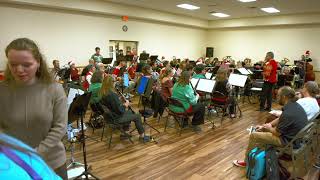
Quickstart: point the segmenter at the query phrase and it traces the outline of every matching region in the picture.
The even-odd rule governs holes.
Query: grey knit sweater
[[[49,166],[54,169],[58,168],[66,162],[66,154],[64,146],[61,141],[66,132],[67,120],[67,113],[66,96],[62,87],[60,84],[54,83],[48,85],[38,82],[32,85],[20,87],[10,88],[5,82],[0,82],[0,127],[4,132],[21,140],[32,147],[36,149],[38,153],[42,156]]]

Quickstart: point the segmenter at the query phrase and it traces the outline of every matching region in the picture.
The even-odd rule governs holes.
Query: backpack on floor
[[[280,163],[276,150],[274,147],[271,146],[267,148],[266,153],[266,174],[267,180],[286,180],[290,178],[290,174],[286,168]]]
[[[267,180],[280,180],[279,171],[278,156],[277,158],[276,149],[275,151],[274,147],[271,146],[266,149],[266,172]]]
[[[266,173],[266,166],[265,151],[261,149],[256,147],[250,151],[246,160],[247,165],[246,168],[246,177],[250,180],[262,180]]]

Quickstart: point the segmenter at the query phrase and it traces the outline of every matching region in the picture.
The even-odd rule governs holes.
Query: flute
[[[127,100],[121,91],[117,88],[116,89],[118,93],[119,94],[120,94],[122,99],[124,100],[122,101],[126,101]],[[131,112],[135,114],[135,113],[130,105],[129,104],[128,108]]]

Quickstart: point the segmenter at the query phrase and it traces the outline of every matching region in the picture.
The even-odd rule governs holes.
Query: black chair
[[[144,129],[147,125],[150,129],[150,135],[151,133],[151,129],[153,129],[157,132],[159,133],[161,132],[149,123],[148,122],[148,118],[152,117],[154,113],[154,112],[151,108],[147,108],[147,105],[151,103],[150,102],[149,97],[147,97],[143,95],[141,97],[142,99],[143,109],[140,109],[139,112],[142,117],[143,117],[143,121]]]
[[[209,106],[208,105],[208,109],[214,109],[216,111],[217,115],[218,116],[219,116],[219,112],[221,112],[221,125],[227,111],[230,106],[229,99],[229,97],[221,92],[217,91],[214,91],[211,95],[211,102]],[[215,127],[213,123],[213,128]],[[229,117],[231,117],[230,115]]]
[[[133,145],[133,142],[131,138],[131,135],[127,133],[124,129],[125,124],[121,124],[117,122],[115,118],[113,116],[111,112],[107,107],[102,105],[104,112],[104,114],[103,114],[105,122],[111,130],[110,135],[108,147],[110,149],[112,141],[113,132],[116,130],[119,130]],[[103,126],[103,127],[101,138],[101,142],[103,139],[105,128],[105,126]]]
[[[183,129],[183,127],[184,121],[189,119],[189,118],[192,114],[187,113],[187,111],[184,107],[182,103],[177,99],[170,97],[168,99],[168,109],[167,107],[168,115],[165,124],[164,132],[165,131],[166,131],[168,125],[168,121],[170,116],[174,117],[175,123],[176,121],[179,127],[179,134],[180,136]],[[185,111],[181,113],[172,112],[174,111],[170,110],[170,106],[174,106],[182,108]]]
[[[249,102],[251,103],[250,97],[254,97],[254,96],[258,97],[259,100],[262,92],[262,88],[264,83],[263,79],[255,79],[252,83],[252,87],[250,89],[250,96],[248,96]]]
[[[90,104],[90,106],[92,111],[90,117],[89,122],[88,122],[90,126],[91,127],[93,132],[91,133],[94,133],[95,129],[99,129],[104,127],[105,126],[104,119],[103,115],[104,111],[100,104],[101,103],[94,103]]]

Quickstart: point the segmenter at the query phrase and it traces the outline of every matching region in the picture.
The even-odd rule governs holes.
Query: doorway
[[[138,41],[134,41],[118,40],[110,40],[109,43],[109,57],[112,57],[113,59],[112,66],[116,60],[116,58],[120,55],[135,55],[136,57],[138,50]]]

